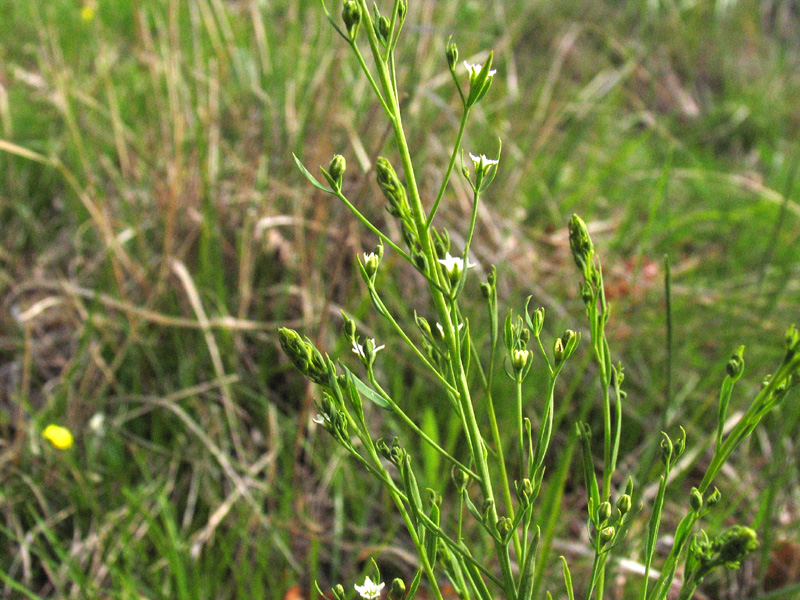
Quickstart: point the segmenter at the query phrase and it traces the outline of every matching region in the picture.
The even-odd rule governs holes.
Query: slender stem
[[[355,41],[352,41],[350,44],[355,54],[360,65],[383,108],[390,120],[394,117],[388,104],[383,97],[380,90],[367,66],[361,53]]]
[[[427,435],[397,404],[380,385],[371,372],[368,376],[370,382],[385,401],[389,404],[393,411],[401,420],[427,443],[454,465],[458,467],[475,480],[477,481],[481,478],[477,474],[455,458]]]
[[[373,286],[374,297],[380,304],[383,314],[393,327],[397,333],[412,350],[429,370],[435,375],[450,393],[457,394],[457,389],[448,381],[446,377],[439,372],[422,353],[408,336],[399,324],[384,305],[377,292]]]
[[[427,219],[426,224],[426,228],[430,227],[444,195],[458,154],[465,129],[470,108],[466,108],[463,112],[455,144],[441,185],[435,201]]]
[[[364,225],[375,234],[386,244],[408,261],[412,262],[411,257],[401,248],[375,226],[339,191],[334,190],[335,194],[356,217]]]
[[[505,462],[505,456],[494,407],[490,381],[486,377],[480,361],[476,361],[478,372],[484,386],[487,404],[487,410],[490,422],[490,427],[493,441],[498,458],[497,462],[499,467],[502,484],[501,488],[505,505],[509,518],[513,521],[515,518],[515,514]],[[513,539],[515,551],[518,563],[522,563],[522,546],[520,538],[519,531],[515,531]],[[489,372],[491,377],[492,368],[491,364]]]

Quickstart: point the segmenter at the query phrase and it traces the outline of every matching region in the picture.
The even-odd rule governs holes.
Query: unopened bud
[[[345,338],[349,340],[355,340],[357,332],[357,327],[355,322],[349,316],[342,312],[343,322],[342,331]]]
[[[377,36],[384,44],[388,41],[391,29],[391,22],[388,17],[384,16],[380,16],[377,21],[375,27]]]
[[[406,193],[405,189],[401,183],[391,163],[385,157],[379,157],[376,162],[376,168],[377,182],[389,204],[388,210],[393,216],[401,218],[406,216],[409,212]]]
[[[708,497],[705,502],[706,507],[709,509],[716,505],[721,499],[721,494],[719,490],[715,487],[713,492]]]
[[[630,494],[623,494],[617,501],[617,507],[621,515],[623,516],[629,512],[632,506],[632,500]]]
[[[533,495],[533,487],[532,483],[529,478],[525,478],[519,482],[515,482],[515,486],[517,497],[521,504],[527,504],[530,500]]]
[[[699,511],[703,505],[703,496],[701,492],[697,488],[693,487],[690,493],[690,498],[689,500],[691,508],[695,511]]]
[[[451,472],[452,477],[454,482],[459,490],[463,490],[468,484],[470,479],[468,474],[460,468],[456,466],[454,466]]]
[[[744,346],[740,346],[736,352],[730,358],[726,366],[727,375],[734,380],[738,380],[742,375],[744,368],[744,360],[743,358]]]
[[[526,366],[530,358],[530,352],[525,349],[514,349],[511,354],[511,361],[514,368],[518,373]]]
[[[328,173],[334,183],[335,189],[340,190],[341,188],[343,178],[346,168],[346,160],[341,154],[334,155],[329,164]]]
[[[392,582],[389,594],[391,600],[402,600],[404,596],[406,591],[406,587],[404,582],[400,578],[395,578]]]
[[[355,39],[357,35],[361,19],[361,11],[357,0],[345,0],[343,6],[342,17],[349,35],[351,41]]]
[[[614,537],[616,532],[614,526],[608,526],[600,529],[598,538],[601,545],[604,545],[611,541]]]
[[[528,324],[532,331],[534,336],[538,337],[541,333],[543,325],[544,317],[544,308],[540,307],[531,314],[526,313],[527,319]]]
[[[591,262],[593,254],[593,245],[586,226],[582,219],[574,213],[569,223],[569,238],[571,250],[576,264],[584,271],[587,265]]]
[[[599,505],[597,513],[598,522],[603,523],[607,521],[611,515],[612,509],[610,502],[604,501]]]
[[[448,66],[451,71],[455,69],[458,59],[459,52],[455,42],[450,41],[447,46],[445,51]]]
[[[332,592],[336,600],[345,600],[345,592],[344,588],[341,584],[337,584],[332,588]]]
[[[564,358],[564,345],[561,338],[557,338],[554,343],[554,355],[555,363],[557,366],[561,364]]]
[[[496,525],[497,532],[504,538],[510,534],[513,529],[513,524],[511,520],[507,517],[500,517],[497,522]]]

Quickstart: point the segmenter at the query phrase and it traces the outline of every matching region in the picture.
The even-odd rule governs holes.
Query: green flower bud
[[[585,272],[593,257],[593,245],[586,226],[582,219],[574,213],[569,223],[569,237],[571,250],[576,264]]]
[[[342,311],[343,324],[342,328],[343,336],[347,339],[352,341],[356,339],[357,329],[356,322],[343,312]]]
[[[396,436],[393,440],[392,446],[390,450],[390,460],[397,466],[401,465],[405,460],[407,456],[407,452],[399,445],[399,441]]]
[[[726,366],[726,371],[728,376],[735,381],[741,377],[744,367],[744,360],[743,358],[744,346],[740,346],[736,352],[732,354],[732,355]]]
[[[524,478],[523,480],[515,483],[515,488],[518,499],[520,503],[524,505],[529,503],[534,491],[532,483],[529,478]]]
[[[616,505],[622,516],[626,515],[630,510],[632,506],[632,500],[630,494],[623,494],[617,501]]]
[[[526,302],[526,320],[535,337],[539,337],[542,331],[545,312],[543,307],[536,309],[532,314],[528,312]],[[532,298],[529,296],[528,301]]]
[[[517,373],[521,372],[525,367],[528,363],[530,358],[530,352],[526,349],[514,349],[511,354],[511,361],[512,365]]]
[[[605,545],[614,539],[616,532],[615,528],[612,526],[608,526],[603,528],[599,532],[598,539],[601,546]]]
[[[332,592],[336,599],[337,600],[345,600],[345,590],[341,584],[337,584],[332,588]]]
[[[406,587],[403,581],[399,578],[395,578],[392,582],[389,594],[390,600],[402,600],[404,596],[406,591]]]
[[[407,0],[402,0],[398,3],[397,12],[398,20],[402,23],[407,13]]]
[[[286,328],[279,328],[279,341],[283,350],[297,369],[307,377],[318,384],[328,384],[331,374],[325,357],[319,352],[307,338],[302,339],[296,331]]]
[[[660,444],[662,462],[666,465],[670,465],[672,454],[673,447],[672,442],[668,436],[664,433],[662,433],[663,437]]]
[[[335,189],[340,190],[341,188],[344,173],[346,170],[346,160],[341,154],[334,155],[329,164],[328,173],[333,181]]]
[[[611,515],[612,509],[610,502],[604,500],[599,506],[597,511],[597,515],[598,523],[602,523],[607,522]]]
[[[379,157],[376,162],[376,172],[378,184],[389,204],[388,209],[389,213],[398,218],[404,218],[410,214],[408,205],[406,192],[390,162],[385,157]]]
[[[719,490],[715,487],[711,495],[709,495],[705,502],[706,508],[709,509],[713,508],[721,499],[721,494]]]
[[[453,71],[457,63],[459,54],[458,49],[455,42],[449,41],[445,51],[447,63],[450,70]]]
[[[564,358],[564,346],[563,342],[561,338],[557,338],[554,343],[554,355],[555,365],[558,366],[563,362]]]
[[[391,460],[391,452],[389,447],[383,438],[378,438],[375,443],[376,451],[387,460]]]
[[[480,284],[480,290],[482,295],[484,299],[489,299],[492,295],[492,286],[488,283],[484,282]]]
[[[391,30],[391,22],[389,18],[385,16],[380,16],[375,24],[375,32],[382,44],[386,44],[389,38]]]
[[[344,0],[342,15],[342,17],[351,40],[352,42],[356,38],[361,20],[361,10],[357,0]]]
[[[690,494],[690,506],[695,512],[700,510],[703,505],[703,495],[696,487],[692,487]]]
[[[460,490],[465,489],[469,483],[470,478],[468,474],[460,468],[455,465],[451,471],[451,476],[456,486]]]
[[[496,529],[500,536],[503,538],[507,537],[513,530],[513,522],[507,517],[500,517],[496,524]]]

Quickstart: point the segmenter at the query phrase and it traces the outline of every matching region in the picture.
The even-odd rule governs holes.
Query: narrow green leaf
[[[344,365],[341,365],[344,370],[360,394],[381,408],[391,411],[391,407],[387,401],[376,392],[370,388],[362,381],[348,368]]]
[[[297,165],[301,172],[306,178],[310,183],[319,189],[331,194],[335,194],[333,190],[322,185],[305,167],[301,162],[297,156],[293,154],[294,159]]]

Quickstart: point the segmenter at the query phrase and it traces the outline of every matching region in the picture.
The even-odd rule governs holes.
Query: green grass
[[[354,267],[354,255],[375,245],[340,206],[315,193],[293,166],[292,151],[309,166],[326,165],[332,153],[343,150],[351,164],[346,185],[371,219],[386,222],[370,165],[386,145],[386,130],[374,127],[378,111],[345,48],[335,42],[316,2],[99,1],[93,20],[83,21],[79,2],[6,0],[0,7],[0,422],[1,598],[281,598],[291,587],[354,581],[373,554],[385,573],[409,574],[408,545],[384,495],[311,422],[314,398],[279,354],[275,329],[284,323],[299,328],[333,355],[350,353],[337,334],[343,305],[381,338]],[[779,359],[780,337],[788,323],[800,321],[800,214],[796,107],[800,98],[798,27],[788,16],[792,2],[739,1],[723,12],[707,1],[685,10],[610,2],[413,2],[399,72],[407,90],[406,121],[425,193],[435,194],[441,167],[458,124],[443,118],[455,101],[447,79],[443,45],[452,33],[466,59],[494,47],[498,74],[465,137],[464,149],[488,153],[502,136],[505,159],[485,203],[475,246],[481,265],[498,264],[502,296],[512,303],[532,292],[557,333],[583,316],[565,234],[568,216],[578,210],[589,224],[603,261],[613,314],[609,329],[613,352],[626,367],[628,390],[623,460],[638,467],[660,426],[685,425],[697,461],[709,460],[702,448],[714,436],[715,398],[729,352],[745,343],[747,368],[740,387],[755,391],[758,375]],[[764,550],[740,584],[755,599],[772,540],[798,538],[797,396],[764,424],[722,475],[719,523],[755,522]],[[572,411],[585,405],[589,420],[599,420],[593,370],[574,369],[562,382],[563,419],[554,444],[568,456]],[[383,378],[413,406],[442,407],[399,348],[388,348],[397,367]],[[577,461],[568,469],[548,464],[547,504],[583,519]],[[672,264],[672,381],[667,384],[662,256]],[[585,570],[567,517],[554,529],[554,552],[570,555],[576,581]],[[696,475],[688,461],[667,498],[665,521],[676,521]],[[467,207],[465,190],[454,184],[441,213],[452,230],[462,233]],[[39,433],[51,421],[75,431],[76,446],[63,454],[46,445]],[[414,308],[413,279],[387,284],[388,300],[399,310]],[[446,419],[422,424],[449,449],[462,443]],[[423,469],[428,478],[447,476],[447,467],[429,456]],[[87,425],[99,412],[106,417],[101,431]],[[548,576],[561,573],[554,555],[546,565]],[[720,593],[736,588],[731,581],[716,580]],[[667,402],[678,412],[661,421]]]

